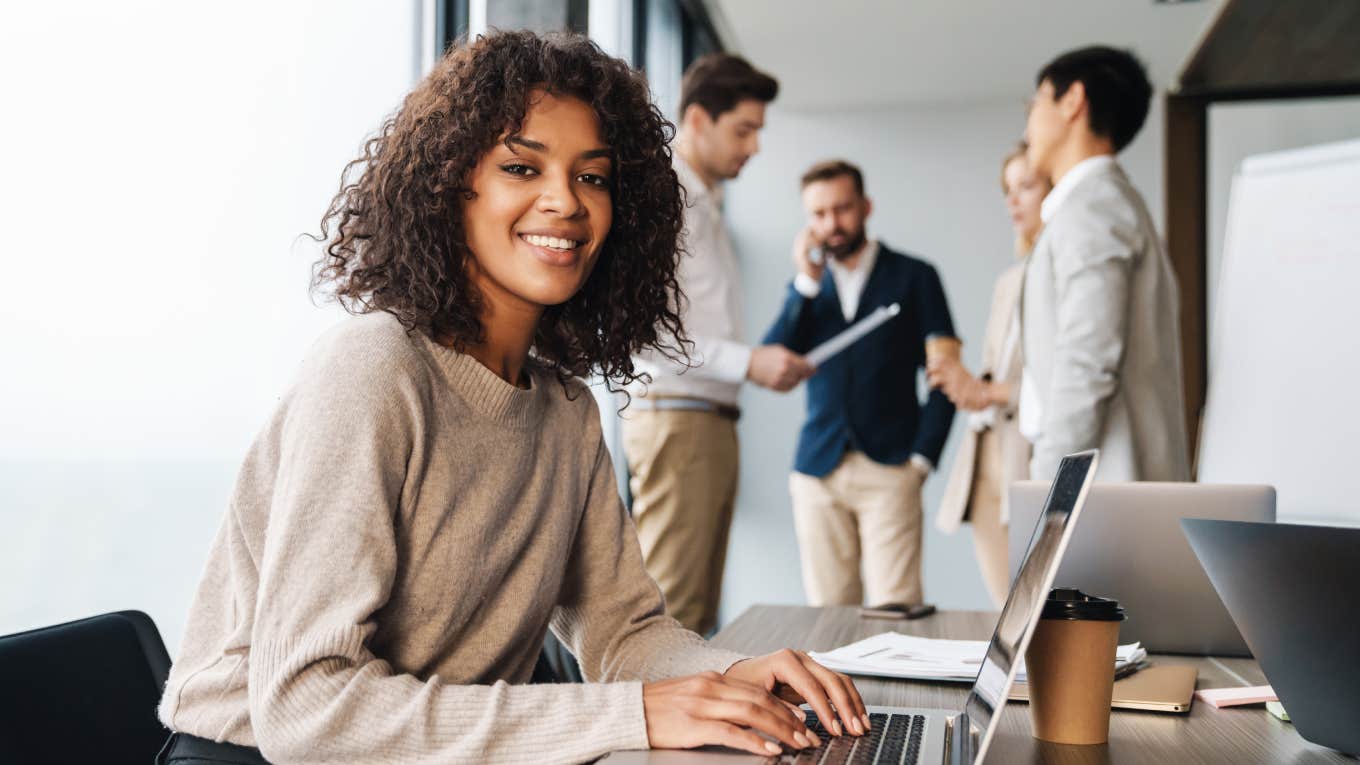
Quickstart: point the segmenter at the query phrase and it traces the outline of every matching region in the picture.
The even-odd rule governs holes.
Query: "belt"
[[[643,410],[658,411],[696,411],[712,413],[729,420],[736,421],[740,418],[740,410],[737,406],[715,402],[704,399],[680,397],[662,397],[646,398],[638,397],[633,399],[631,405]]]

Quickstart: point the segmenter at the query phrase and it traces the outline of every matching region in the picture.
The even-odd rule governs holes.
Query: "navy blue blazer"
[[[931,334],[956,335],[942,285],[935,268],[923,260],[893,251],[881,244],[858,306],[857,321],[881,306],[899,303],[902,312],[823,364],[807,382],[807,418],[799,437],[794,470],[818,478],[833,471],[846,451],[854,448],[881,464],[900,465],[917,452],[937,465],[956,409],[943,393],[933,389],[922,407],[917,394],[918,370],[925,365],[925,338]],[[802,354],[850,326],[844,317],[830,269],[823,274],[820,293],[813,299],[804,298],[790,283],[783,309],[764,338],[764,343],[778,343]]]

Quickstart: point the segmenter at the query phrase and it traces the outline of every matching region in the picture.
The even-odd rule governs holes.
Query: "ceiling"
[[[727,46],[781,80],[780,106],[791,110],[912,103],[948,103],[1024,99],[1032,92],[1034,75],[1051,57],[1070,48],[1099,43],[1134,49],[1148,67],[1156,86],[1169,86],[1224,0],[1169,3],[1135,0],[705,0]]]

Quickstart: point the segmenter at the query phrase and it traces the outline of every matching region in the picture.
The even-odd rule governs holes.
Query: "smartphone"
[[[810,249],[808,256],[810,262],[814,265],[823,265],[825,261],[825,255],[823,251],[820,247],[814,247]]]
[[[936,612],[936,607],[932,604],[922,603],[920,604],[888,604],[870,607],[860,607],[859,612],[860,618],[889,619],[899,619],[914,620],[929,616]]]

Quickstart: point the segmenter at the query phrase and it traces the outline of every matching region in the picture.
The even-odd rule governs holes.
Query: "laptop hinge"
[[[972,765],[974,747],[971,732],[971,726],[965,713],[960,713],[950,719],[946,731],[945,754],[945,761],[951,765]]]

